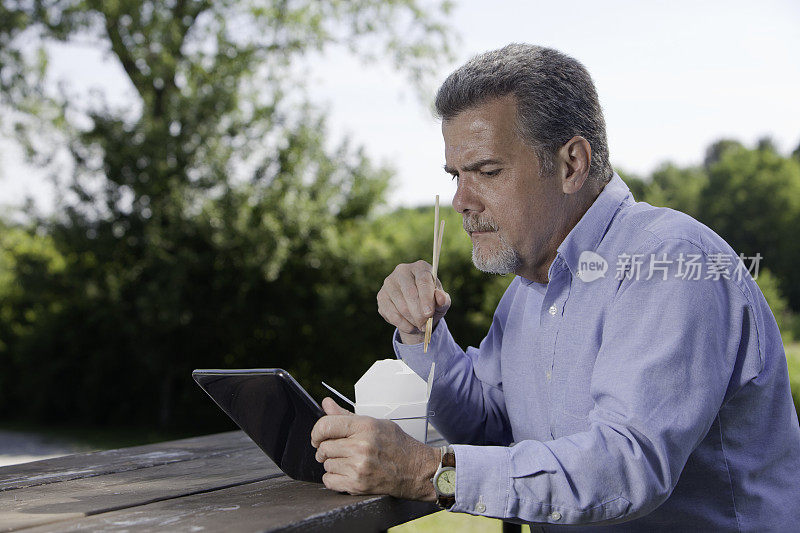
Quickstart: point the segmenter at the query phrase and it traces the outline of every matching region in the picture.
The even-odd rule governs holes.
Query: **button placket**
[[[560,301],[563,297],[564,285],[563,274],[566,268],[551,268],[551,275],[547,291],[540,312],[540,321],[542,333],[546,335],[548,346],[546,351],[549,355],[549,362],[544,376],[548,392],[548,423],[550,436],[553,437],[554,417],[555,410],[552,403],[553,399],[551,395],[550,387],[553,377],[552,373],[556,341],[560,327],[560,320],[557,320],[560,307]]]
[[[561,377],[555,372],[556,352],[559,334],[562,326],[561,317],[570,293],[572,276],[564,263],[563,267],[554,272],[547,295],[549,301],[545,302],[547,314],[542,313],[542,321],[546,323],[546,330],[550,338],[549,351],[550,361],[545,373],[545,382],[547,386],[550,410],[548,416],[549,431],[551,438],[555,438],[555,432],[556,414],[561,408],[557,399],[553,394],[553,386],[554,378],[558,384]]]

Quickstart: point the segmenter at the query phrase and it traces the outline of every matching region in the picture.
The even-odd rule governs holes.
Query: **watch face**
[[[437,487],[440,493],[447,495],[455,494],[456,482],[456,473],[454,469],[443,470],[437,479]]]

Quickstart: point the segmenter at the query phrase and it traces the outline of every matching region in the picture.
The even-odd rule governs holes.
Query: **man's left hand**
[[[417,441],[407,434],[394,422],[365,416],[354,415],[338,406],[331,398],[324,398],[322,406],[327,415],[318,420],[311,432],[312,445],[317,449],[316,460],[324,464],[326,472],[322,478],[326,488],[352,494],[386,494],[401,498],[428,501],[434,501],[436,497],[431,480],[439,465],[440,451]]]

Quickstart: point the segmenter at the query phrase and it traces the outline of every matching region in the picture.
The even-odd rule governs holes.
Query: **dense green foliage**
[[[161,3],[144,0],[71,0],[59,2],[3,0],[0,4],[0,100],[4,133],[13,133],[31,161],[53,171],[59,201],[54,218],[27,211],[29,223],[2,232],[0,363],[3,367],[0,416],[100,423],[191,424],[213,411],[188,378],[195,367],[284,366],[306,380],[332,374],[351,377],[362,362],[376,356],[375,277],[349,278],[372,259],[342,254],[340,245],[357,232],[382,200],[391,171],[373,165],[362,151],[345,143],[328,149],[323,114],[308,103],[303,89],[302,58],[332,46],[346,47],[366,59],[378,53],[390,58],[417,88],[448,53],[451,37],[444,22],[448,3],[407,0],[327,1],[173,0]],[[130,102],[109,102],[103,93],[76,94],[71,87],[57,87],[47,79],[50,47],[59,42],[94,45],[122,67],[130,87]]]
[[[138,276],[130,272],[125,260],[103,259],[95,249],[69,250],[63,244],[65,228],[7,227],[2,230],[0,264],[0,355],[7,370],[0,378],[3,406],[29,417],[99,423],[121,420],[146,423],[161,419],[197,427],[204,415],[223,423],[187,378],[192,367],[286,367],[320,397],[324,392],[318,385],[322,378],[345,392],[374,359],[391,356],[388,336],[392,329],[376,314],[375,295],[382,281],[397,263],[431,257],[432,208],[402,209],[380,215],[339,218],[323,210],[306,219],[291,218],[286,202],[297,194],[278,189],[269,205],[285,209],[284,218],[272,215],[276,233],[286,238],[288,250],[279,269],[270,272],[263,267],[278,247],[262,244],[265,237],[252,222],[253,211],[236,211],[242,228],[234,232],[223,202],[209,202],[176,237],[181,256],[170,273],[159,272],[159,262]],[[453,310],[447,320],[462,344],[477,344],[488,327],[492,311],[511,277],[486,276],[471,266],[469,240],[461,229],[458,214],[444,208],[446,224],[440,277],[453,298]],[[709,182],[702,168],[663,167],[646,182],[626,175],[636,195],[654,204],[679,205],[701,219],[703,203],[697,201]],[[766,256],[757,279],[789,343],[796,317]],[[157,361],[142,349],[161,342]],[[164,373],[171,375],[171,396],[164,395]],[[736,147],[741,159],[750,152],[761,150]],[[53,392],[28,396],[30,389]],[[20,412],[20,398],[28,398]]]
[[[766,138],[753,148],[748,148],[737,142],[728,140],[718,141],[708,148],[704,165],[682,169],[668,163],[656,170],[648,180],[623,175],[637,199],[655,205],[669,207],[688,213],[713,229],[729,242],[737,252],[750,256],[761,253],[760,268],[765,268],[772,272],[777,280],[776,290],[786,298],[791,311],[800,311],[800,270],[796,267],[800,262],[800,242],[795,233],[800,225],[800,158],[782,156]]]
[[[191,370],[198,367],[285,367],[320,396],[322,379],[346,391],[375,358],[391,357],[390,328],[377,313],[375,296],[384,277],[400,262],[408,262],[431,255],[432,209],[402,210],[372,219],[341,224],[303,243],[287,258],[285,266],[273,280],[258,268],[245,265],[246,252],[229,243],[227,251],[214,256],[210,237],[198,233],[186,239],[202,252],[186,259],[182,291],[170,296],[183,306],[185,317],[169,318],[157,303],[138,296],[141,286],[135,279],[112,277],[104,287],[89,286],[69,271],[78,266],[104,268],[90,252],[68,259],[58,251],[51,237],[38,237],[20,228],[2,231],[2,276],[0,311],[3,343],[0,349],[5,372],[0,375],[3,413],[56,421],[71,420],[100,424],[120,421],[146,423],[163,415],[163,372],[170,371],[173,394],[169,404],[171,423],[198,424],[204,414],[222,422],[188,378]],[[460,227],[459,216],[448,212],[440,277],[453,298],[454,311],[448,319],[455,335],[467,344],[476,344],[488,327],[493,308],[511,278],[486,276],[471,266],[469,241]],[[159,337],[169,357],[158,366],[142,349],[154,334],[136,313],[157,313],[153,320],[177,323]],[[30,396],[30,390],[48,391]]]
[[[800,342],[786,344],[786,352],[791,389],[795,405],[799,414],[800,412]]]
[[[133,0],[45,2],[0,1],[0,103],[5,111],[3,126],[14,133],[31,161],[54,170],[60,200],[56,216],[44,217],[29,209],[25,224],[0,223],[0,416],[42,421],[214,429],[228,423],[190,381],[190,370],[202,367],[284,367],[320,398],[322,378],[345,392],[375,358],[391,357],[390,329],[376,312],[375,294],[397,263],[431,258],[432,208],[404,209],[378,215],[392,171],[373,165],[360,150],[345,143],[329,150],[323,115],[306,101],[295,65],[307,53],[343,43],[362,55],[385,52],[419,85],[450,41],[437,9],[425,9],[414,0],[348,2],[303,0],[270,2],[177,0],[161,3]],[[784,158],[766,141],[751,149],[729,140],[712,145],[702,167],[663,166],[645,181],[625,175],[637,199],[686,211],[721,233],[739,252],[764,255],[761,285],[788,338],[800,303],[799,242],[792,232],[800,221],[800,150]],[[447,323],[461,344],[478,344],[488,327],[493,309],[511,278],[483,275],[470,264],[470,245],[456,214],[447,209],[440,278],[454,301]],[[52,89],[46,82],[48,49],[31,50],[30,43],[92,41],[122,64],[134,94],[131,106]],[[68,173],[57,165],[66,158]]]
[[[684,211],[711,227],[730,243],[737,252],[753,257],[757,252],[762,255],[757,281],[779,325],[785,346],[792,390],[796,408],[800,413],[800,345],[796,342],[800,337],[800,258],[800,240],[795,232],[800,225],[800,145],[789,157],[781,156],[770,139],[763,139],[753,149],[731,140],[721,140],[711,145],[701,166],[680,168],[668,163],[656,170],[648,180],[623,175],[637,200]]]

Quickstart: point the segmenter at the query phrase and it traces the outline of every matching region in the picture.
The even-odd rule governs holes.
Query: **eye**
[[[487,171],[483,171],[482,174],[489,177],[494,177],[498,175],[503,170],[501,169],[497,169],[495,170]]]

